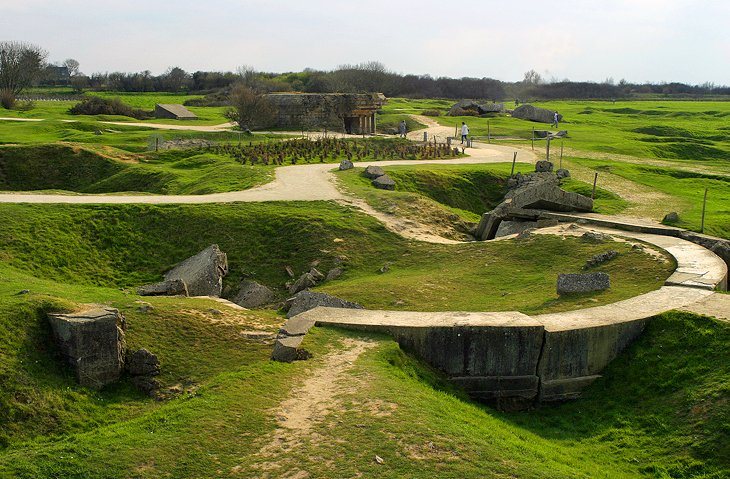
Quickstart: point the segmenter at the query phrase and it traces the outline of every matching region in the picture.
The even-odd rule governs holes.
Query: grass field
[[[342,265],[345,275],[315,288],[373,308],[430,311],[441,310],[555,312],[609,303],[658,288],[676,266],[623,243],[588,244],[577,239],[532,235],[529,239],[453,245],[429,244],[404,239],[354,208],[328,202],[146,206],[0,205],[0,478],[38,478],[281,477],[290,479],[356,477],[412,478],[598,478],[723,479],[730,476],[730,324],[686,313],[670,312],[650,321],[643,336],[608,366],[580,400],[509,414],[473,402],[436,372],[401,350],[389,337],[315,327],[303,344],[314,358],[285,365],[269,361],[272,343],[250,333],[275,334],[285,319],[274,309],[235,311],[210,300],[136,296],[134,287],[158,280],[174,264],[215,242],[228,254],[230,270],[223,293],[230,296],[241,278],[251,278],[273,288],[279,301],[286,298],[287,265],[299,275],[318,260],[321,272]],[[607,215],[632,211],[632,200],[616,195],[636,185],[677,201],[681,227],[699,229],[699,196],[709,188],[706,232],[729,238],[730,104],[715,102],[560,102],[540,104],[565,114],[567,165],[612,176],[597,192],[596,211]],[[0,111],[0,116],[50,119],[34,123],[0,122],[0,188],[85,192],[202,193],[246,188],[267,180],[274,167],[244,167],[226,156],[190,151],[148,152],[156,138],[199,138],[236,143],[236,133],[161,132],[137,127],[103,125],[101,117],[71,118],[64,102],[40,102],[29,112]],[[435,232],[465,228],[501,200],[510,164],[402,166],[385,168],[398,184],[397,191],[376,190],[354,170],[336,173],[340,183],[376,209],[406,219],[428,218]],[[119,308],[127,316],[129,348],[146,347],[161,358],[162,399],[154,401],[135,390],[128,377],[97,392],[80,387],[60,362],[45,318],[49,311],[69,311],[91,301]],[[302,434],[277,441],[282,404],[311,372],[323,371],[328,358],[344,355],[350,341],[368,341],[372,346],[336,382],[340,386]],[[609,249],[618,250],[619,257],[592,270],[611,273],[611,290],[559,298],[554,291],[558,272],[580,272],[586,260]],[[525,147],[534,124],[505,116],[456,118],[436,117],[444,125],[466,120],[476,136],[490,132]],[[379,119],[383,128],[426,110],[447,111],[453,101],[391,99]],[[187,97],[155,94],[102,94],[148,110],[157,102],[180,103]],[[200,125],[221,122],[221,109],[200,108]],[[586,193],[592,185],[573,178],[564,182],[565,189]],[[273,141],[277,136],[256,135],[252,141]],[[147,313],[139,309],[142,298],[154,308]]]

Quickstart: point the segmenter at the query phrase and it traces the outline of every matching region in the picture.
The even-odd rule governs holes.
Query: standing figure
[[[550,127],[555,127],[556,129],[558,128],[559,116],[558,111],[556,111],[554,112],[553,121]]]
[[[399,133],[400,137],[405,138],[406,138],[407,125],[406,124],[405,120],[401,120],[400,124],[399,125]]]
[[[461,131],[461,144],[465,144],[464,143],[467,139],[467,137],[469,133],[469,129],[465,122],[462,122]]]

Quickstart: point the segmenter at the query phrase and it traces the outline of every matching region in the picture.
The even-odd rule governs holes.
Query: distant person
[[[399,133],[400,137],[405,138],[406,138],[407,125],[406,124],[405,120],[402,120],[399,125]]]
[[[554,112],[553,121],[550,127],[555,127],[556,129],[558,128],[559,116],[558,111],[556,111]]]
[[[465,144],[464,143],[467,139],[467,137],[469,133],[469,129],[465,122],[462,122],[461,131],[461,144]]]

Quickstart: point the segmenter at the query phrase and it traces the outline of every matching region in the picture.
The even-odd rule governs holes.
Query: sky
[[[521,81],[526,71],[534,69],[546,80],[596,81],[667,82],[730,84],[730,2],[726,0],[575,0],[550,1],[436,0],[362,0],[356,1],[296,0],[0,0],[0,39],[30,42],[46,49],[51,63],[76,58],[83,73],[149,71],[158,75],[174,65],[188,71],[235,71],[243,64],[265,72],[291,72],[305,69],[330,70],[344,64],[378,61],[395,73],[455,77],[488,77],[506,81]]]

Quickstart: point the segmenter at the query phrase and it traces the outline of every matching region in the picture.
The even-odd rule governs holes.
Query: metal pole
[[[700,233],[704,233],[705,214],[706,210],[706,202],[708,190],[709,189],[705,188],[704,194],[702,211],[701,224]]]
[[[517,151],[515,151],[513,155],[513,159],[512,166],[511,175],[509,176],[513,176],[514,174],[515,166],[517,155]]]
[[[532,129],[532,149],[534,152],[534,126]]]
[[[594,178],[592,194],[591,195],[591,199],[594,199],[595,195],[597,180],[598,176],[598,172],[596,172]]]

